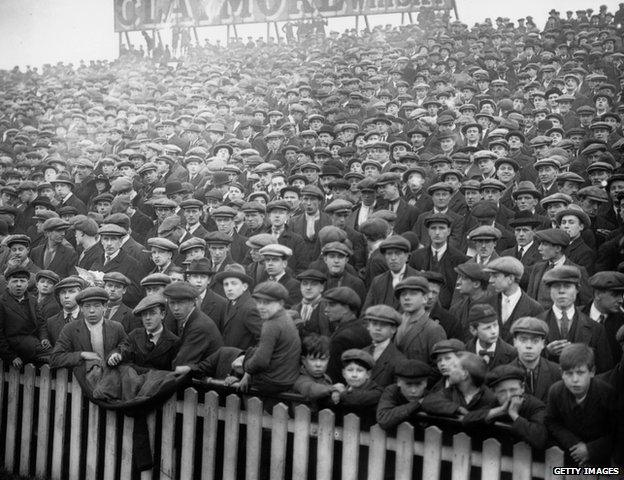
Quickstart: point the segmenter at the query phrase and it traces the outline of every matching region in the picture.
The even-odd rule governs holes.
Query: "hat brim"
[[[246,273],[233,271],[223,271],[215,275],[214,280],[217,282],[221,282],[227,278],[236,278],[249,285],[253,284],[253,279],[248,275]]]

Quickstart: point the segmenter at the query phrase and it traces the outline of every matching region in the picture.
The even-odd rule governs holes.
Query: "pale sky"
[[[10,68],[14,66],[39,65],[61,61],[77,62],[81,59],[113,59],[118,52],[118,34],[113,31],[113,0],[0,0],[0,68]],[[494,19],[499,16],[507,17],[514,21],[531,14],[539,25],[543,24],[550,9],[555,8],[564,14],[566,10],[593,8],[596,12],[601,4],[607,5],[610,11],[616,11],[619,0],[595,2],[584,0],[523,1],[500,0],[457,0],[460,20],[470,25],[482,21],[487,17]],[[266,24],[238,26],[239,36],[266,36]],[[354,26],[354,18],[329,19],[329,29],[340,31]],[[200,37],[207,36],[225,42],[225,27],[200,29]],[[400,15],[369,16],[371,26],[389,23],[400,23]],[[139,43],[140,34],[132,35],[132,41]]]

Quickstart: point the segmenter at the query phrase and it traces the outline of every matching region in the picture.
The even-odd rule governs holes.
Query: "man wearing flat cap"
[[[159,294],[151,294],[142,299],[132,312],[136,317],[140,318],[142,325],[132,330],[120,347],[122,361],[145,368],[161,370],[171,370],[173,361],[178,352],[180,339],[165,327],[163,323],[167,309],[167,302],[164,296]]]
[[[331,220],[327,214],[321,211],[321,207],[324,197],[324,195],[320,188],[314,185],[306,185],[301,192],[301,202],[304,212],[291,218],[288,223],[293,232],[297,233],[303,238],[309,252],[307,258],[311,260],[316,259],[320,253],[320,243],[318,239],[318,233],[323,226],[331,225]]]
[[[508,256],[498,258],[491,261],[484,267],[484,272],[489,273],[489,281],[493,288],[495,294],[488,298],[485,303],[489,303],[496,310],[500,327],[500,337],[508,343],[511,339],[510,328],[516,319],[527,316],[536,317],[545,310],[542,306],[523,292],[519,284],[524,272],[524,267],[520,260],[513,257]]]
[[[624,293],[624,273],[612,271],[600,271],[589,278],[590,284],[593,289],[593,301],[581,310],[592,320],[603,325],[605,328],[607,336],[615,362],[618,362],[622,356],[622,350],[619,343],[616,339],[616,335],[618,331],[624,324],[624,314],[622,310],[623,297]]]
[[[572,266],[560,266],[547,271],[543,280],[548,289],[553,303],[552,307],[538,316],[547,323],[549,330],[546,342],[547,357],[557,362],[563,348],[572,343],[582,343],[594,349],[596,371],[600,373],[605,372],[613,366],[613,358],[606,332],[605,327],[601,324],[592,320],[577,307],[574,305],[579,292],[579,285],[581,281],[581,273],[578,267]]]
[[[127,337],[122,325],[116,322],[110,321],[103,318],[107,303],[109,299],[107,292],[101,287],[88,287],[76,295],[75,300],[80,308],[83,319],[77,319],[66,324],[61,331],[50,357],[50,364],[52,368],[63,368],[80,366],[84,361],[93,361],[106,362],[109,366],[113,367],[119,364],[121,360],[120,348],[122,343]]]
[[[103,254],[102,244],[99,242],[98,233],[99,226],[93,219],[85,216],[76,216],[72,221],[72,226],[74,231],[77,249],[79,253],[74,265],[87,270],[93,270],[93,266]]]
[[[213,353],[223,345],[223,339],[214,321],[199,309],[197,305],[198,290],[188,282],[175,282],[166,286],[163,293],[172,314],[177,323],[180,346],[177,354],[172,363],[172,368],[181,365],[189,365],[197,363],[207,356]]]
[[[535,239],[535,231],[540,224],[539,219],[527,212],[517,212],[514,218],[509,221],[509,226],[513,230],[516,242],[515,246],[502,251],[499,255],[504,256],[512,256],[520,260],[526,269],[541,260],[541,257],[538,250],[538,243]]]
[[[468,319],[468,314],[471,306],[478,303],[486,303],[486,299],[492,294],[488,291],[489,281],[489,273],[485,272],[483,266],[471,261],[467,261],[453,268],[457,273],[456,292],[458,295],[454,300],[449,310],[449,314],[458,321],[462,329],[462,340],[467,342],[471,337],[469,332]]]
[[[288,224],[291,214],[291,207],[289,203],[284,200],[274,200],[267,204],[266,209],[269,225],[267,232],[276,237],[277,241],[272,243],[278,243],[291,249],[293,253],[288,260],[288,264],[294,274],[297,274],[303,271],[308,263],[308,253],[306,250],[306,245],[301,235],[295,233]]]
[[[44,245],[40,245],[32,250],[31,255],[32,260],[41,268],[51,270],[58,274],[62,278],[69,276],[73,270],[74,265],[77,257],[75,250],[65,242],[65,234],[70,225],[69,223],[59,218],[50,218],[43,223],[43,230],[46,241]]]
[[[133,314],[132,310],[127,305],[123,303],[123,297],[126,293],[131,283],[130,279],[118,272],[109,272],[103,275],[104,289],[108,292],[109,298],[104,315],[105,320],[115,321],[123,325],[125,332],[129,333],[140,326],[139,319]]]
[[[427,190],[432,199],[433,204],[433,208],[420,214],[412,230],[419,236],[421,245],[428,246],[431,242],[428,219],[433,216],[442,214],[449,218],[449,223],[450,235],[449,242],[452,246],[456,247],[461,244],[463,232],[463,217],[449,209],[449,204],[452,193],[452,187],[448,184],[441,181],[430,186]]]
[[[30,278],[30,272],[24,268],[17,266],[8,268],[5,273],[7,285],[5,290],[0,297],[0,357],[17,368],[21,368],[27,362],[47,363],[51,348],[47,333],[47,325],[38,312],[35,297],[27,291]]]
[[[394,226],[394,231],[399,234],[412,230],[416,222],[418,215],[418,211],[401,198],[401,174],[388,172],[382,174],[377,180],[377,190],[383,200],[377,207],[379,209],[385,209],[389,210],[397,215],[397,220]]]
[[[411,249],[411,245],[409,241],[400,235],[393,235],[382,241],[379,247],[379,251],[384,255],[388,267],[388,271],[376,276],[369,287],[363,307],[364,310],[373,305],[389,305],[395,308],[399,308],[399,302],[394,291],[396,285],[406,278],[416,275],[418,271],[407,265]]]
[[[204,258],[200,258],[190,262],[185,271],[185,280],[197,289],[199,309],[206,315],[213,320],[218,327],[222,325],[226,314],[227,304],[224,294],[216,293],[223,291],[223,283],[218,281],[208,259]]]
[[[289,308],[297,303],[301,300],[299,282],[291,274],[287,269],[288,263],[288,259],[293,253],[291,249],[280,244],[270,244],[260,249],[259,253],[263,258],[265,271],[268,277],[269,281],[274,281],[284,286],[289,293],[289,299],[286,305]]]
[[[326,288],[327,275],[315,269],[307,269],[296,276],[300,283],[300,288],[302,300],[291,308],[300,315],[301,321],[296,323],[302,339],[306,336],[313,333],[329,337],[331,333],[328,319],[325,313],[325,304],[322,295]]]

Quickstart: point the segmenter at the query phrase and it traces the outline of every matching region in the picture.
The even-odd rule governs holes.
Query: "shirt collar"
[[[502,292],[503,299],[507,299],[511,302],[518,302],[522,294],[522,289],[518,288],[516,292],[515,292],[510,295],[506,295]]]
[[[592,302],[590,309],[589,315],[591,319],[595,321],[599,321],[601,315],[605,315],[597,309],[594,302]]]
[[[436,254],[437,251],[438,259],[442,256],[443,256],[447,249],[448,245],[446,242],[444,245],[436,250],[433,246],[432,244],[431,248],[432,254]]]
[[[99,328],[102,328],[104,320],[103,321],[103,317],[100,321],[95,324],[93,324],[89,323],[85,318],[84,322],[87,328],[91,331],[95,330]]]
[[[495,353],[496,347],[496,343],[494,343],[487,348],[486,348],[482,345],[478,339],[476,341],[476,349],[477,353],[480,351],[484,350],[488,352]]]
[[[559,320],[561,319],[563,314],[563,310],[558,307],[554,305],[553,305],[552,309],[558,321]],[[572,319],[575,313],[575,309],[574,304],[566,309],[566,313],[569,320],[573,320]]]

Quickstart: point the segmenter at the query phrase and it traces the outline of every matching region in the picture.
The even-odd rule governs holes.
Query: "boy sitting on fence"
[[[486,363],[488,371],[499,365],[503,365],[512,361],[516,356],[516,352],[513,347],[501,339],[499,335],[500,329],[498,316],[494,307],[488,304],[476,304],[470,307],[468,316],[469,328],[473,339],[467,343],[466,349],[479,355]]]
[[[385,430],[393,429],[403,422],[412,420],[414,414],[421,410],[421,403],[427,392],[427,382],[432,370],[426,363],[413,359],[404,359],[397,362],[395,369],[396,383],[386,387],[378,404],[376,417],[379,425]]]
[[[371,378],[371,372],[374,365],[374,361],[371,355],[362,349],[348,349],[341,355],[341,359],[343,367],[342,374],[347,384],[346,388],[342,392],[336,391],[332,392],[331,397],[332,401],[343,414],[354,413],[360,417],[361,428],[367,428],[375,423],[375,414],[377,405],[383,391],[383,388],[376,384]]]
[[[324,400],[328,402],[334,391],[338,394],[345,391],[346,387],[340,383],[334,384],[331,379],[326,373],[329,360],[329,348],[330,340],[327,336],[323,336],[315,334],[310,334],[303,338],[302,345],[300,374],[293,388],[297,393],[301,394],[306,401],[325,403]]]
[[[573,343],[564,347],[560,356],[560,363],[562,370],[562,380],[554,384],[549,391],[545,421],[546,426],[551,436],[563,449],[569,462],[582,466],[609,466],[613,449],[616,421],[620,413],[617,404],[615,391],[612,386],[594,377],[595,373],[594,353],[592,347],[579,343]]]

